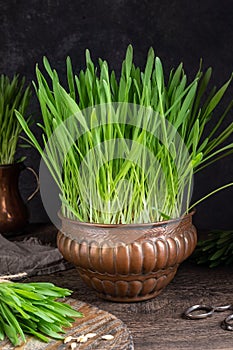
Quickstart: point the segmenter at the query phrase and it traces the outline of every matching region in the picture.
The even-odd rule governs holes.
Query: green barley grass
[[[49,338],[64,339],[63,333],[65,333],[64,327],[70,327],[75,320],[74,317],[82,317],[81,313],[73,309],[70,305],[55,300],[71,295],[71,290],[58,287],[50,283],[22,283],[4,282],[0,281],[0,341],[7,337],[14,346],[18,346],[27,341],[26,340],[25,334],[32,335],[45,342],[50,342]]]
[[[207,239],[199,241],[196,249],[194,253],[193,257],[198,264],[208,264],[210,268],[217,266],[221,264],[226,265],[232,265],[233,261],[233,231],[231,230],[226,231],[222,230],[215,230],[208,233]]]
[[[44,58],[45,75],[36,67],[37,83],[34,84],[42,112],[43,122],[37,125],[43,130],[43,147],[39,144],[20,112],[16,114],[30,142],[40,153],[60,189],[63,215],[69,218],[87,222],[119,224],[153,222],[178,217],[192,208],[195,204],[189,207],[192,191],[192,175],[223,157],[233,152],[233,143],[226,143],[233,130],[233,121],[222,131],[222,124],[232,107],[232,99],[222,115],[218,115],[216,109],[230,84],[232,77],[218,90],[214,87],[209,92],[209,83],[212,72],[211,68],[203,71],[201,65],[193,81],[188,81],[182,63],[175,69],[171,70],[168,79],[165,79],[162,62],[154,53],[153,48],[149,50],[144,71],[133,64],[133,47],[129,45],[118,80],[115,72],[110,70],[107,62],[100,58],[97,67],[91,59],[90,52],[86,49],[86,68],[77,74],[73,73],[70,57],[67,58],[67,90],[60,84],[57,72],[51,68],[48,60]],[[178,132],[180,138],[186,146],[189,156],[185,155],[181,142],[174,142],[174,130]],[[117,152],[125,152],[127,158],[120,157],[110,158]],[[216,121],[207,134],[207,125],[212,119]],[[55,131],[57,142],[49,142]],[[160,138],[153,136],[158,127]],[[137,122],[132,124],[127,122],[127,117]],[[218,189],[202,198],[206,198],[221,189]],[[148,153],[153,156],[148,163]],[[61,154],[66,154],[65,159],[61,159]],[[96,157],[88,157],[91,152]],[[61,161],[63,171],[59,171]],[[82,164],[86,170],[81,172]],[[127,144],[126,140],[131,140],[131,144]],[[42,150],[46,145],[46,153]],[[81,135],[77,140],[75,135]],[[152,119],[148,118],[152,112]],[[229,187],[232,183],[222,187]]]
[[[15,115],[15,110],[17,110],[24,116],[29,102],[30,94],[30,90],[29,86],[25,88],[25,78],[20,79],[18,75],[14,75],[11,81],[7,76],[2,74],[0,77],[0,164],[3,165],[7,164],[11,164],[15,162],[15,155],[19,137],[22,130],[22,128]]]

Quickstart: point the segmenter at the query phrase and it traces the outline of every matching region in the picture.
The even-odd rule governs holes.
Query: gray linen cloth
[[[70,268],[72,265],[66,262],[57,248],[48,244],[43,244],[37,237],[33,237],[27,238],[22,241],[10,241],[4,237],[0,233],[0,275],[15,274],[25,272],[30,276],[46,274],[52,273]]]

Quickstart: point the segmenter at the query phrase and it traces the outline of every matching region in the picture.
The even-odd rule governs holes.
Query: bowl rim
[[[61,211],[60,209],[57,216],[61,219],[62,223],[66,223],[81,226],[87,227],[110,228],[131,228],[133,229],[138,228],[155,227],[173,224],[174,223],[180,222],[191,217],[196,213],[196,209],[194,208],[189,213],[177,218],[166,220],[156,222],[146,223],[142,223],[122,224],[107,224],[101,223],[87,222],[83,222],[76,220],[70,219],[62,215]]]

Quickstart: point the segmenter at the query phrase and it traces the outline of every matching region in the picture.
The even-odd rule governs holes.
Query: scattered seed
[[[73,338],[72,336],[69,336],[65,338],[64,341],[65,344],[70,342]]]
[[[88,339],[91,338],[95,337],[97,334],[95,333],[90,333],[86,334],[86,336]]]
[[[76,348],[77,348],[77,343],[76,342],[72,342],[70,346],[72,350]]]
[[[87,342],[88,338],[84,335],[79,336],[76,340],[76,341],[80,343],[84,343]]]
[[[114,336],[109,334],[107,335],[103,335],[101,338],[104,340],[111,340],[115,337]]]
[[[65,344],[71,342],[72,340],[76,340],[76,342],[72,342],[71,345],[70,343],[71,349],[75,349],[77,347],[77,343],[84,343],[88,341],[88,339],[95,337],[98,334],[96,333],[89,333],[85,335],[84,334],[78,337],[75,337],[69,336],[64,339],[64,342]],[[112,337],[110,334],[109,336]],[[108,337],[108,335],[106,336]],[[112,339],[111,337],[110,339]]]

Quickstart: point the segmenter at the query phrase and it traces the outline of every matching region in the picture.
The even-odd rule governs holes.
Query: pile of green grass
[[[71,327],[75,319],[72,317],[82,317],[82,314],[71,308],[70,305],[54,300],[71,295],[71,291],[63,288],[57,287],[51,283],[22,283],[0,282],[0,340],[4,340],[6,336],[15,347],[26,341],[25,334],[30,334],[45,342],[50,342],[48,337],[58,339],[65,339],[60,333],[66,333],[62,327]]]

